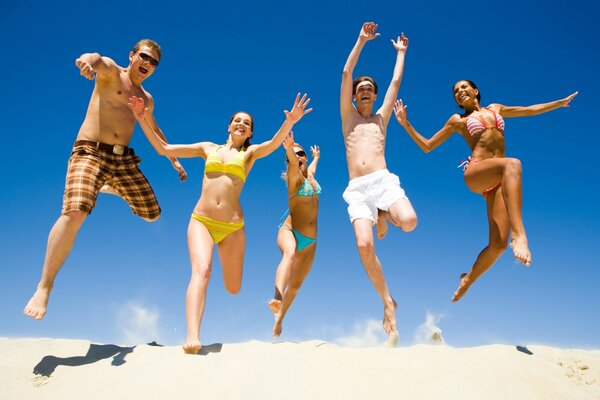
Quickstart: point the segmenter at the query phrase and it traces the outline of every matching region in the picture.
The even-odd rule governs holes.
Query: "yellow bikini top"
[[[218,150],[224,146],[218,146],[213,151],[208,154],[206,161],[204,173],[218,172],[236,176],[240,178],[245,182],[246,178],[245,163],[245,151],[241,150],[225,164],[217,154]]]

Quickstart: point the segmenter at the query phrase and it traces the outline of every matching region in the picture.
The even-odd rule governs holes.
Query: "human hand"
[[[402,51],[406,52],[408,45],[409,41],[407,37],[402,33],[400,37],[399,35],[396,42],[392,39],[391,41],[394,47],[398,52]]]
[[[134,96],[130,96],[129,99],[128,105],[131,110],[132,110],[134,115],[137,120],[142,120],[145,118],[146,112],[148,109],[145,105],[144,99]]]
[[[374,39],[379,36],[380,36],[380,34],[375,32],[377,31],[378,25],[372,22],[367,22],[362,25],[361,31],[359,35],[359,39],[366,41],[364,42]]]
[[[187,174],[185,170],[178,160],[175,158],[170,159],[170,160],[173,166],[177,172],[179,177],[180,181],[183,182],[187,179]]]
[[[402,100],[400,99],[395,101],[393,108],[396,118],[399,124],[404,127],[407,121],[407,115],[406,110],[407,106],[403,104]]]
[[[305,115],[311,112],[313,108],[307,109],[306,108],[310,101],[310,98],[307,98],[306,92],[300,99],[300,93],[298,93],[295,99],[294,105],[291,111],[285,110],[284,111],[287,120],[295,124]]]
[[[575,97],[578,95],[578,91],[577,91],[573,93],[560,101],[561,103],[561,107],[569,107],[570,105],[570,103],[573,99]]]
[[[95,71],[89,63],[79,58],[77,58],[75,64],[76,62],[76,66],[80,69],[80,74],[84,77],[90,80],[93,80]]]
[[[294,145],[294,135],[293,131],[290,131],[288,135],[286,137],[283,142],[283,148],[286,150],[292,149]]]
[[[318,159],[320,156],[320,150],[319,146],[315,145],[313,146],[311,146],[310,149],[313,159]]]

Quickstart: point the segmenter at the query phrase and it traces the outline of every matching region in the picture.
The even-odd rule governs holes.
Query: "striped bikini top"
[[[486,129],[493,128],[491,127],[486,127],[483,120],[475,116],[469,115],[467,118],[467,131],[470,136],[481,135]],[[489,111],[494,114],[495,122],[495,128],[504,131],[505,125],[504,119],[499,114],[488,108],[483,108]]]
[[[245,182],[246,178],[245,163],[245,151],[241,150],[226,163],[223,162],[217,153],[222,146],[223,145],[217,147],[207,155],[204,174],[216,172],[237,176]]]

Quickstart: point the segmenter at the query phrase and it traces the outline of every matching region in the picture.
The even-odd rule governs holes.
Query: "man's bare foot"
[[[470,285],[466,277],[468,273],[462,273],[460,276],[460,283],[452,298],[452,302],[455,302],[461,299],[466,293]]]
[[[41,320],[46,313],[48,300],[50,293],[50,289],[46,289],[38,287],[36,291],[23,310],[24,314],[28,316],[37,320]]]
[[[513,251],[515,258],[526,266],[530,266],[532,261],[531,259],[531,255],[526,238],[517,238],[513,237],[512,242],[511,240],[510,246]]]
[[[279,315],[280,314],[276,314],[276,317],[275,322],[272,329],[272,335],[275,337],[281,336],[280,335],[282,331],[282,320]]]
[[[385,211],[379,210],[378,211],[378,217],[376,225],[376,235],[379,240],[384,239],[388,232],[387,216],[387,214]]]
[[[269,301],[268,305],[273,314],[277,314],[279,311],[281,307],[281,300],[273,299]]]
[[[396,301],[392,297],[393,307],[384,306],[384,311],[383,326],[385,331],[388,335],[392,335],[393,333],[397,331],[396,321],[395,316],[397,305]]]
[[[397,330],[395,331],[394,331],[390,334],[388,339],[386,343],[385,342],[385,347],[392,348],[396,347],[397,344],[399,339],[399,334]]]
[[[199,350],[201,349],[201,345],[200,341],[196,340],[191,340],[189,341],[188,341],[182,346],[185,353],[188,354],[198,354]]]

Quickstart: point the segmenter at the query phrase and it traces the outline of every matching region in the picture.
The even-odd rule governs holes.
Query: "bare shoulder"
[[[455,113],[448,119],[445,125],[446,128],[451,128],[453,132],[465,133],[466,119],[466,115],[462,114]]]

